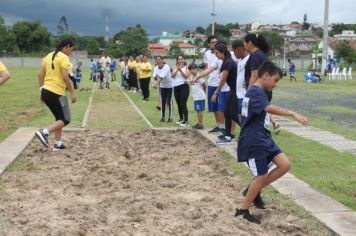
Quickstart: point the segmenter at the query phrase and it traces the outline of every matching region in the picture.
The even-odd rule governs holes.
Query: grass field
[[[285,79],[280,82],[279,87],[274,92],[273,102],[287,108],[296,110],[308,116],[313,126],[341,134],[351,139],[355,139],[356,127],[355,106],[355,92],[356,80],[350,81],[324,81],[320,84],[308,84],[301,79],[301,73],[299,73],[297,83],[292,83]],[[281,135],[275,137],[277,142],[292,161],[292,173],[315,188],[341,202],[356,211],[356,159],[354,155],[339,152],[315,142],[306,140],[286,132],[282,131]],[[42,127],[51,123],[53,118],[46,106],[40,103],[37,81],[38,68],[9,68],[13,78],[0,88],[0,140],[2,140],[19,127],[24,126]],[[116,84],[112,84],[112,90],[96,90],[93,96],[93,103],[88,125],[90,129],[126,129],[133,130],[149,128],[139,116],[131,110],[125,96],[120,93]],[[151,94],[149,103],[143,103],[141,94],[127,93],[152,124],[156,127],[178,127],[173,123],[160,123],[160,112],[156,110],[158,91],[151,88]],[[77,91],[78,103],[71,104],[72,122],[69,127],[80,127],[92,91]],[[189,119],[191,126],[197,122],[196,114],[193,110],[193,102],[190,96],[189,102]],[[212,114],[204,112],[204,126],[213,127],[215,123]],[[84,69],[84,76],[81,87],[91,87],[92,83],[88,79],[88,71]],[[174,113],[175,122],[179,117],[175,108]]]

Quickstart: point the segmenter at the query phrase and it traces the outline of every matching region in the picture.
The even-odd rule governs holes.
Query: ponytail
[[[226,45],[221,43],[218,44],[214,46],[216,47],[214,49],[224,54],[225,58],[225,60],[229,58],[231,58],[231,54]]]
[[[245,36],[244,40],[246,43],[251,42],[252,42],[253,45],[258,48],[265,53],[267,53],[269,51],[270,47],[265,38],[261,34],[249,33]]]
[[[52,70],[54,70],[54,63],[53,63],[55,58],[59,51],[61,51],[64,47],[69,45],[71,48],[74,44],[73,41],[71,39],[67,38],[66,38],[61,41],[60,41],[56,47],[56,49],[54,53],[53,52],[52,61]]]

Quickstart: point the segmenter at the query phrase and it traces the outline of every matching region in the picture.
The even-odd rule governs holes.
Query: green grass
[[[10,67],[9,69],[12,75],[12,78],[0,88],[0,140],[4,140],[8,136],[17,129],[24,126],[41,127],[49,125],[54,121],[53,116],[48,109],[40,100],[40,95],[37,77],[39,68],[32,68]],[[80,127],[87,107],[90,94],[90,92],[77,91],[78,102],[74,104],[70,104],[72,117],[72,123],[67,127]],[[87,69],[83,69],[84,75],[82,82],[82,87],[89,87],[93,84],[88,79],[88,74]]]
[[[338,134],[342,135],[349,139],[356,140],[356,104],[352,102],[355,98],[356,84],[356,80],[331,80],[325,79],[320,83],[317,84],[304,82],[304,72],[299,72],[297,75],[297,82],[290,82],[288,77],[283,78],[279,83],[277,88],[274,89],[274,93],[272,103],[283,106],[287,105],[287,108],[294,110],[308,117],[312,126]],[[345,116],[350,120],[343,120]]]
[[[354,210],[356,210],[356,159],[354,154],[340,152],[314,141],[304,139],[283,130],[280,135],[274,137],[275,140],[287,156],[288,156],[292,163],[291,173],[300,179],[306,182],[317,189]]]

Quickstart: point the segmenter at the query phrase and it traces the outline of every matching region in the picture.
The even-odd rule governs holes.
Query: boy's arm
[[[210,67],[209,67],[203,71],[198,75],[194,77],[193,76],[192,82],[194,83],[195,81],[208,75],[215,70],[216,70],[216,68],[212,66]]]
[[[284,109],[275,105],[269,104],[265,109],[266,112],[271,114],[276,115],[288,116],[292,117],[297,121],[301,123],[302,125],[307,126],[309,125],[307,118],[293,111],[286,109]]]

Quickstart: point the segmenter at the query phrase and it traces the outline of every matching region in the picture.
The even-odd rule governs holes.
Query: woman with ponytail
[[[261,35],[253,33],[249,33],[245,36],[244,41],[244,46],[245,48],[250,54],[249,60],[247,62],[245,68],[245,81],[247,90],[249,88],[256,82],[257,78],[257,72],[259,67],[266,61],[267,61],[267,54],[270,48],[270,47],[264,37]]]
[[[42,59],[42,65],[39,72],[38,78],[41,94],[41,99],[47,106],[55,117],[55,122],[46,128],[40,130],[35,133],[43,145],[48,148],[50,147],[48,140],[48,137],[50,133],[54,132],[55,138],[54,150],[60,150],[66,148],[62,140],[62,128],[71,122],[71,116],[69,106],[66,96],[66,87],[70,93],[72,103],[76,103],[77,98],[74,92],[69,76],[71,65],[69,57],[74,47],[72,40],[68,39],[63,39],[57,46],[55,50]]]
[[[222,44],[217,44],[215,47],[215,53],[217,58],[223,61],[221,66],[220,73],[220,80],[219,84],[214,93],[211,100],[215,103],[217,99],[219,103],[223,102],[223,108],[225,120],[225,134],[221,135],[216,143],[219,144],[227,144],[231,143],[234,136],[233,132],[235,123],[231,121],[237,122],[238,113],[237,112],[237,101],[236,90],[237,68],[237,64],[231,59],[231,54],[226,45]]]

